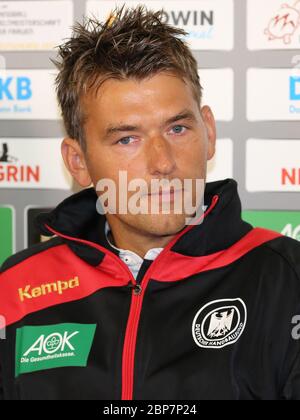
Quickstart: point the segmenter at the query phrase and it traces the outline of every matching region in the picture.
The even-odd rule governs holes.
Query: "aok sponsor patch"
[[[28,326],[17,329],[16,340],[16,353],[15,376],[17,377],[21,374],[48,369],[73,366],[82,367],[87,366],[87,362],[94,338],[96,328],[96,324],[57,324],[59,325],[37,326]]]

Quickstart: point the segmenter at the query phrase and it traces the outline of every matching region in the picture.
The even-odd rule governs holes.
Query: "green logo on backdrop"
[[[59,325],[41,326],[28,326],[17,329],[16,344],[16,369],[15,376],[26,373],[54,368],[76,366],[83,367],[87,366],[87,362],[93,341],[96,328],[96,324],[57,324]]]
[[[13,210],[8,207],[0,207],[0,265],[11,255],[13,254]]]
[[[300,241],[300,211],[243,211],[243,219],[251,224],[255,227],[261,227],[272,230],[276,231],[294,239]]]

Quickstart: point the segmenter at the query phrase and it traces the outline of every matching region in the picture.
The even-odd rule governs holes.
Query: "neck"
[[[143,258],[150,249],[155,248],[163,248],[174,238],[176,234],[161,236],[156,236],[148,234],[139,231],[133,230],[130,226],[119,223],[114,223],[116,221],[108,220],[111,230],[108,234],[108,238],[113,245],[120,249],[126,249],[134,252],[142,258]]]

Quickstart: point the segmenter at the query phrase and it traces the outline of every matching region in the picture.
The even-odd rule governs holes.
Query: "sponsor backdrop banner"
[[[164,8],[164,20],[168,23],[186,30],[188,34],[185,38],[192,49],[207,50],[232,50],[234,42],[233,38],[234,34],[233,13],[233,0],[203,0],[187,1],[169,0],[165,1],[157,0],[152,0],[148,1],[126,1],[127,6],[135,6],[141,3],[145,4],[150,8],[155,10]],[[106,19],[110,14],[112,5],[117,6],[124,4],[124,1],[97,1],[87,1],[86,9],[86,13],[97,17],[101,20]]]
[[[299,49],[300,45],[300,0],[294,0],[284,1],[280,0],[247,0],[247,24],[248,48],[251,50],[262,50]]]
[[[15,233],[14,213],[14,209],[7,206],[0,206],[0,230],[1,234],[0,251],[0,261],[2,261],[8,257],[14,252],[15,248]]]
[[[287,211],[243,211],[243,218],[254,226],[256,227],[263,226],[268,229],[277,231],[296,240],[300,241],[300,212],[295,211],[291,212]]]
[[[0,119],[3,120],[57,120],[61,118],[59,108],[56,99],[54,81],[56,73],[52,70],[6,70],[0,69],[1,90],[0,93]],[[41,97],[43,102],[41,105]]]
[[[42,50],[51,50],[64,38],[70,35],[70,28],[73,23],[73,2],[70,0],[59,0],[57,1],[0,1],[0,51],[7,50],[7,51]]]
[[[62,158],[60,154],[60,149],[61,139],[25,139],[7,139],[5,143],[2,143],[3,152],[2,157],[2,165],[0,165],[0,177],[1,189],[5,188],[42,189],[68,189],[72,186],[70,175],[64,166]]]
[[[142,3],[154,10],[163,9],[163,19],[168,23],[187,30],[186,39],[198,63],[200,77],[203,88],[203,103],[211,106],[217,122],[218,136],[216,155],[208,164],[208,182],[231,177],[238,181],[243,207],[243,217],[251,224],[278,231],[300,241],[300,0],[197,0],[192,1],[164,0],[131,1],[99,0],[0,1],[0,264],[11,254],[45,239],[35,230],[34,219],[39,212],[51,210],[62,200],[80,189],[74,182],[64,167],[60,152],[60,144],[64,134],[60,111],[57,104],[54,85],[56,70],[51,60],[56,58],[56,47],[71,35],[71,26],[85,16],[93,16],[105,20],[116,5],[134,6]]]

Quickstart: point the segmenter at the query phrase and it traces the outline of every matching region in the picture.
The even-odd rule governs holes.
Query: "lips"
[[[183,191],[181,190],[174,190],[174,188],[170,188],[172,189],[165,191],[161,191],[158,193],[150,193],[149,192],[148,197],[156,197],[161,201],[174,202],[175,198],[180,191]]]
[[[154,195],[155,196],[159,195],[161,196],[170,195],[174,195],[174,193],[178,193],[178,192],[182,191],[182,189],[178,190],[174,190],[174,187],[172,187],[168,190],[160,190],[159,193],[149,193],[148,196]]]

